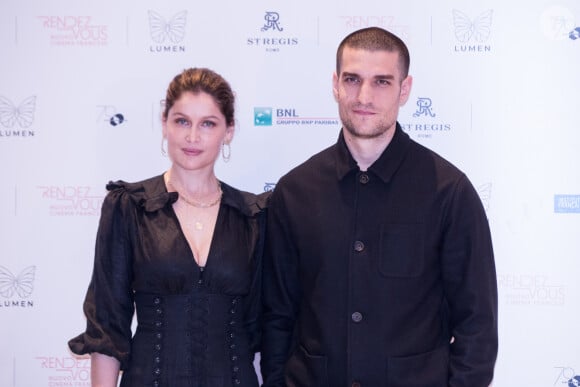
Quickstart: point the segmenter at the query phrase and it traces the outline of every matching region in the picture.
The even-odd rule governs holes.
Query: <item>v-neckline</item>
[[[178,227],[180,233],[180,237],[187,247],[189,254],[189,258],[193,263],[199,272],[207,272],[210,261],[213,261],[212,257],[214,253],[215,248],[214,247],[217,231],[223,215],[222,216],[223,211],[221,202],[218,205],[218,210],[216,218],[216,222],[211,236],[206,260],[204,265],[200,265],[197,260],[191,245],[188,240],[182,225],[177,214],[172,204],[171,209],[173,216],[174,220]]]

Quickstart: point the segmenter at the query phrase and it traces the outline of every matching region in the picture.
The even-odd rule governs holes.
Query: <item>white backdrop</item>
[[[414,88],[399,122],[413,138],[440,153],[465,171],[481,194],[492,228],[497,265],[500,302],[500,350],[493,386],[563,386],[580,373],[580,280],[580,175],[579,170],[580,4],[578,0],[475,1],[336,1],[319,4],[312,1],[130,1],[1,0],[0,5],[0,228],[0,386],[89,386],[89,361],[72,357],[65,342],[85,328],[81,305],[91,273],[95,232],[107,180],[135,181],[161,173],[170,165],[160,152],[160,101],[171,78],[186,67],[211,67],[230,81],[237,94],[237,131],[229,164],[218,163],[217,174],[223,180],[242,189],[257,192],[272,188],[283,173],[336,140],[340,126],[330,88],[337,44],[348,32],[375,24],[396,33],[409,44]]]

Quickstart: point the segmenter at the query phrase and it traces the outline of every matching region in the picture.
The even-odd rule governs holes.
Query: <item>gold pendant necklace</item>
[[[167,181],[167,185],[171,187],[178,193],[179,197],[186,203],[191,206],[198,208],[207,208],[212,207],[219,203],[223,194],[221,187],[221,184],[218,180],[217,185],[218,194],[216,199],[208,203],[201,202],[193,200],[188,198],[179,191],[169,179]],[[196,222],[196,229],[200,230],[204,227],[200,222],[200,228],[198,228]]]

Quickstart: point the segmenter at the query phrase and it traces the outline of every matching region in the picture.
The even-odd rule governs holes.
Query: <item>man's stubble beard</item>
[[[343,126],[352,137],[360,139],[375,139],[386,135],[391,127],[394,127],[395,121],[390,122],[386,122],[382,120],[378,122],[378,123],[372,132],[368,133],[363,133],[356,129],[352,121],[347,114],[342,111],[342,109],[339,109],[339,115]]]

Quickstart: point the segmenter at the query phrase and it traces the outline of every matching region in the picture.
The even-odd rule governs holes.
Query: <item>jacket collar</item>
[[[394,136],[388,146],[374,163],[370,166],[368,170],[379,177],[384,183],[389,182],[404,159],[407,153],[411,140],[408,134],[403,131],[399,123],[397,122]],[[348,174],[353,171],[360,171],[357,163],[352,156],[346,144],[342,129],[336,145],[336,150],[335,155],[337,176],[340,181]]]
[[[107,184],[107,190],[124,189],[137,206],[141,207],[148,212],[154,212],[172,204],[178,199],[178,192],[168,192],[165,185],[163,174],[135,183],[129,183],[121,180]],[[252,216],[256,214],[266,207],[267,195],[255,195],[245,192],[240,191],[220,181],[223,194],[221,203],[237,209],[246,216]]]

